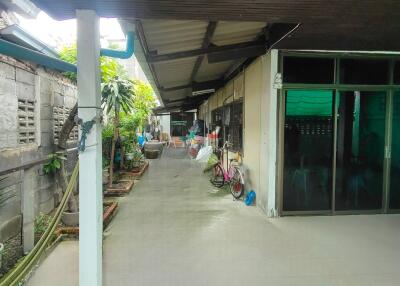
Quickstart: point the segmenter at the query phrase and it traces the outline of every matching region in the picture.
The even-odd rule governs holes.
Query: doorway
[[[390,111],[392,111],[391,122],[391,138],[388,139],[391,145],[389,149],[390,156],[390,183],[389,188],[390,192],[389,199],[389,211],[394,211],[399,212],[400,210],[400,160],[400,91],[393,91],[393,97],[390,98],[393,103]]]
[[[334,114],[334,91],[330,90],[289,90],[285,92],[286,103],[285,106],[285,129],[283,191],[283,211],[324,211],[331,209],[332,187],[333,146]]]
[[[337,104],[337,132],[335,206],[335,210],[339,211],[346,210],[381,210],[383,199],[384,157],[385,141],[386,107],[386,92],[378,91],[342,91],[338,93]]]
[[[381,213],[385,206],[385,195],[390,191],[389,202],[390,209],[400,209],[400,193],[395,186],[397,178],[393,173],[400,169],[400,148],[396,146],[400,143],[400,137],[397,130],[400,130],[400,93],[395,93],[393,104],[387,104],[390,93],[386,91],[363,91],[290,89],[284,91],[285,100],[284,129],[282,208],[283,214],[310,213],[322,213],[346,212],[350,213],[373,212]],[[393,153],[390,168],[385,168],[385,151],[388,147],[386,138],[391,129],[387,127],[390,109],[393,108],[393,135],[389,137],[393,140]],[[384,176],[390,170],[392,176]],[[385,182],[386,178],[390,178],[391,182]]]

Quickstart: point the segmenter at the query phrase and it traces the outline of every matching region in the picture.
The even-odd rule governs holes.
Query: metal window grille
[[[18,99],[18,144],[27,144],[34,143],[36,135],[35,118],[35,101],[33,100]]]
[[[211,112],[212,118],[212,126],[213,130],[217,126],[223,127],[219,134],[219,147],[221,147],[223,143],[223,140],[228,140],[228,136],[232,145],[231,149],[234,151],[242,151],[243,147],[243,105],[242,101],[237,101],[225,106],[214,110]]]
[[[332,136],[332,119],[323,117],[319,118],[309,117],[292,117],[286,119],[285,128],[289,131],[290,126],[295,127],[299,134],[306,136]]]
[[[243,138],[242,134],[243,128],[243,106],[242,102],[235,102],[226,107],[229,109],[229,123],[225,122],[226,126],[225,127],[225,138],[228,138],[228,134],[232,145],[232,150],[237,151],[242,150],[243,146]]]

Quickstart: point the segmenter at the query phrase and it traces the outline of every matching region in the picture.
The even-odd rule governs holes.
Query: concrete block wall
[[[77,87],[61,74],[55,71],[47,70],[30,63],[18,61],[12,58],[0,55],[0,171],[15,167],[44,158],[55,151],[53,125],[53,110],[54,106],[72,108],[77,100]],[[5,179],[0,181],[0,243],[21,234],[24,203],[32,203],[34,217],[41,212],[48,213],[57,205],[58,192],[54,177],[45,175],[42,170],[42,165],[37,165],[28,170],[15,172],[0,177]],[[19,122],[21,118],[21,100],[28,100],[34,102],[33,123],[28,127],[34,130],[34,141],[26,143],[19,142],[20,132],[23,128]],[[24,194],[24,186],[33,192],[33,198],[31,202],[23,202]],[[68,155],[73,161],[77,160],[77,152]],[[75,162],[70,162],[68,166],[71,170]],[[77,142],[70,142],[70,147],[74,146]]]

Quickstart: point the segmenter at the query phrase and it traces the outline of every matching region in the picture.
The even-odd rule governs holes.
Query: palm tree
[[[132,110],[133,106],[133,98],[135,94],[134,88],[134,84],[131,80],[125,79],[117,76],[110,79],[106,82],[102,84],[102,106],[104,111],[108,114],[114,113],[114,133],[112,142],[111,153],[109,177],[109,187],[112,187],[113,177],[113,173],[115,150],[115,144],[118,139],[119,135],[119,114],[121,110],[128,114]]]

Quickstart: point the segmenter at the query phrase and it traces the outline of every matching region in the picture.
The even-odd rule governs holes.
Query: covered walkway
[[[229,194],[216,194],[196,162],[186,159],[182,149],[168,149],[161,160],[153,160],[149,169],[128,197],[120,199],[119,212],[105,233],[103,266],[104,285],[174,285],[342,285],[397,285],[400,278],[398,267],[400,263],[400,221],[398,215],[292,217],[269,219],[255,207],[247,207],[241,202],[234,202]],[[78,284],[78,241],[61,242],[44,261],[27,284],[31,286],[64,285],[73,286]]]

